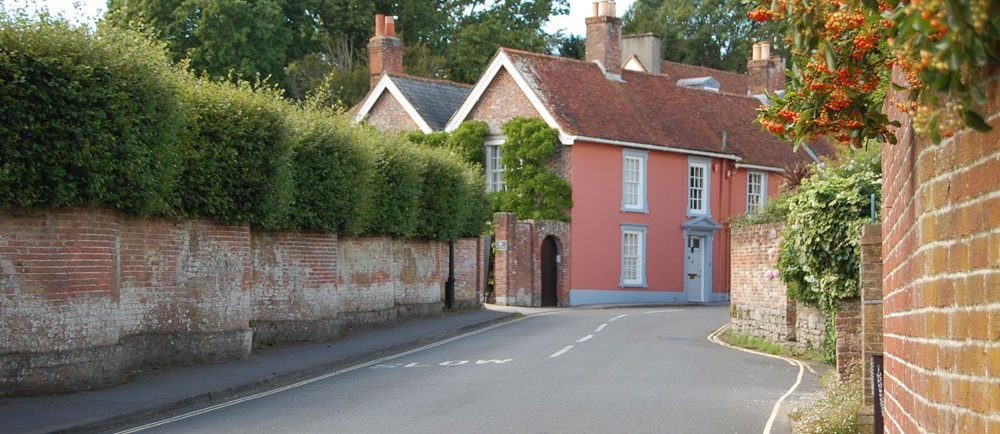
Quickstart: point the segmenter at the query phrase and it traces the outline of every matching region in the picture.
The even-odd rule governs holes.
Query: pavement
[[[361,331],[331,342],[274,346],[255,351],[244,360],[223,363],[150,370],[139,373],[124,384],[99,390],[37,397],[0,398],[0,432],[21,433],[51,433],[98,432],[140,420],[195,407],[202,407],[238,396],[282,386],[395,352],[403,351],[513,318],[513,312],[480,310],[445,314],[440,317],[402,322],[394,327]]]

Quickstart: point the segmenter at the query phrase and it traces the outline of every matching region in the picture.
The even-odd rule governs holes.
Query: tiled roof
[[[720,91],[739,95],[747,95],[748,91],[747,77],[743,74],[703,67],[668,61],[662,61],[660,73],[676,81],[682,79],[711,76],[717,80],[721,84]]]
[[[779,168],[810,160],[805,152],[792,153],[792,144],[778,140],[753,123],[760,101],[752,97],[679,87],[672,77],[628,71],[622,73],[622,81],[607,79],[598,64],[583,61],[504,48],[503,50],[566,134],[611,140],[736,155],[745,163]],[[817,154],[828,154],[832,151],[826,144],[818,144],[812,148]],[[723,130],[728,134],[727,147],[722,146]]]
[[[424,120],[435,131],[443,130],[448,121],[471,91],[471,86],[464,84],[441,80],[436,80],[399,74],[390,74],[389,77]]]

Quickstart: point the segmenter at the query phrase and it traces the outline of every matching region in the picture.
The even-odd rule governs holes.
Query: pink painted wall
[[[649,214],[621,212],[622,188],[622,147],[584,142],[577,142],[572,147],[573,171],[571,175],[574,205],[571,214],[571,250],[574,260],[570,273],[570,284],[573,289],[635,290],[654,291],[684,291],[683,223],[687,220],[686,212],[688,155],[650,150],[647,162],[647,197]],[[746,213],[747,170],[728,160],[712,159],[709,171],[711,191],[710,195],[712,219],[724,226],[715,235],[713,243],[713,293],[729,293],[730,219]],[[621,228],[623,224],[647,225],[646,268],[647,288],[620,288]],[[783,181],[776,173],[767,173],[768,197],[777,194]]]
[[[571,214],[571,253],[573,257],[570,280],[571,289],[582,289],[669,291],[683,291],[683,234],[680,226],[685,220],[687,194],[686,189],[687,155],[650,151],[647,163],[647,190],[648,214],[621,212],[622,190],[622,147],[582,142],[576,142],[572,147],[573,167],[571,177],[574,205]],[[647,288],[621,288],[619,284],[621,255],[621,227],[622,223],[647,225],[646,268]]]

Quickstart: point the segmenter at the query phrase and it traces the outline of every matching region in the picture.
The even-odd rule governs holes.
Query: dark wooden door
[[[548,236],[543,241],[541,248],[541,299],[541,306],[558,306],[557,281],[557,258],[558,254],[556,242],[552,236]]]

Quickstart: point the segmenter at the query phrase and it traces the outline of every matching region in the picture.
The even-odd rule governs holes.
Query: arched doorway
[[[558,248],[553,236],[548,236],[542,241],[541,252],[541,306],[545,307],[558,305],[558,289],[557,266]]]

